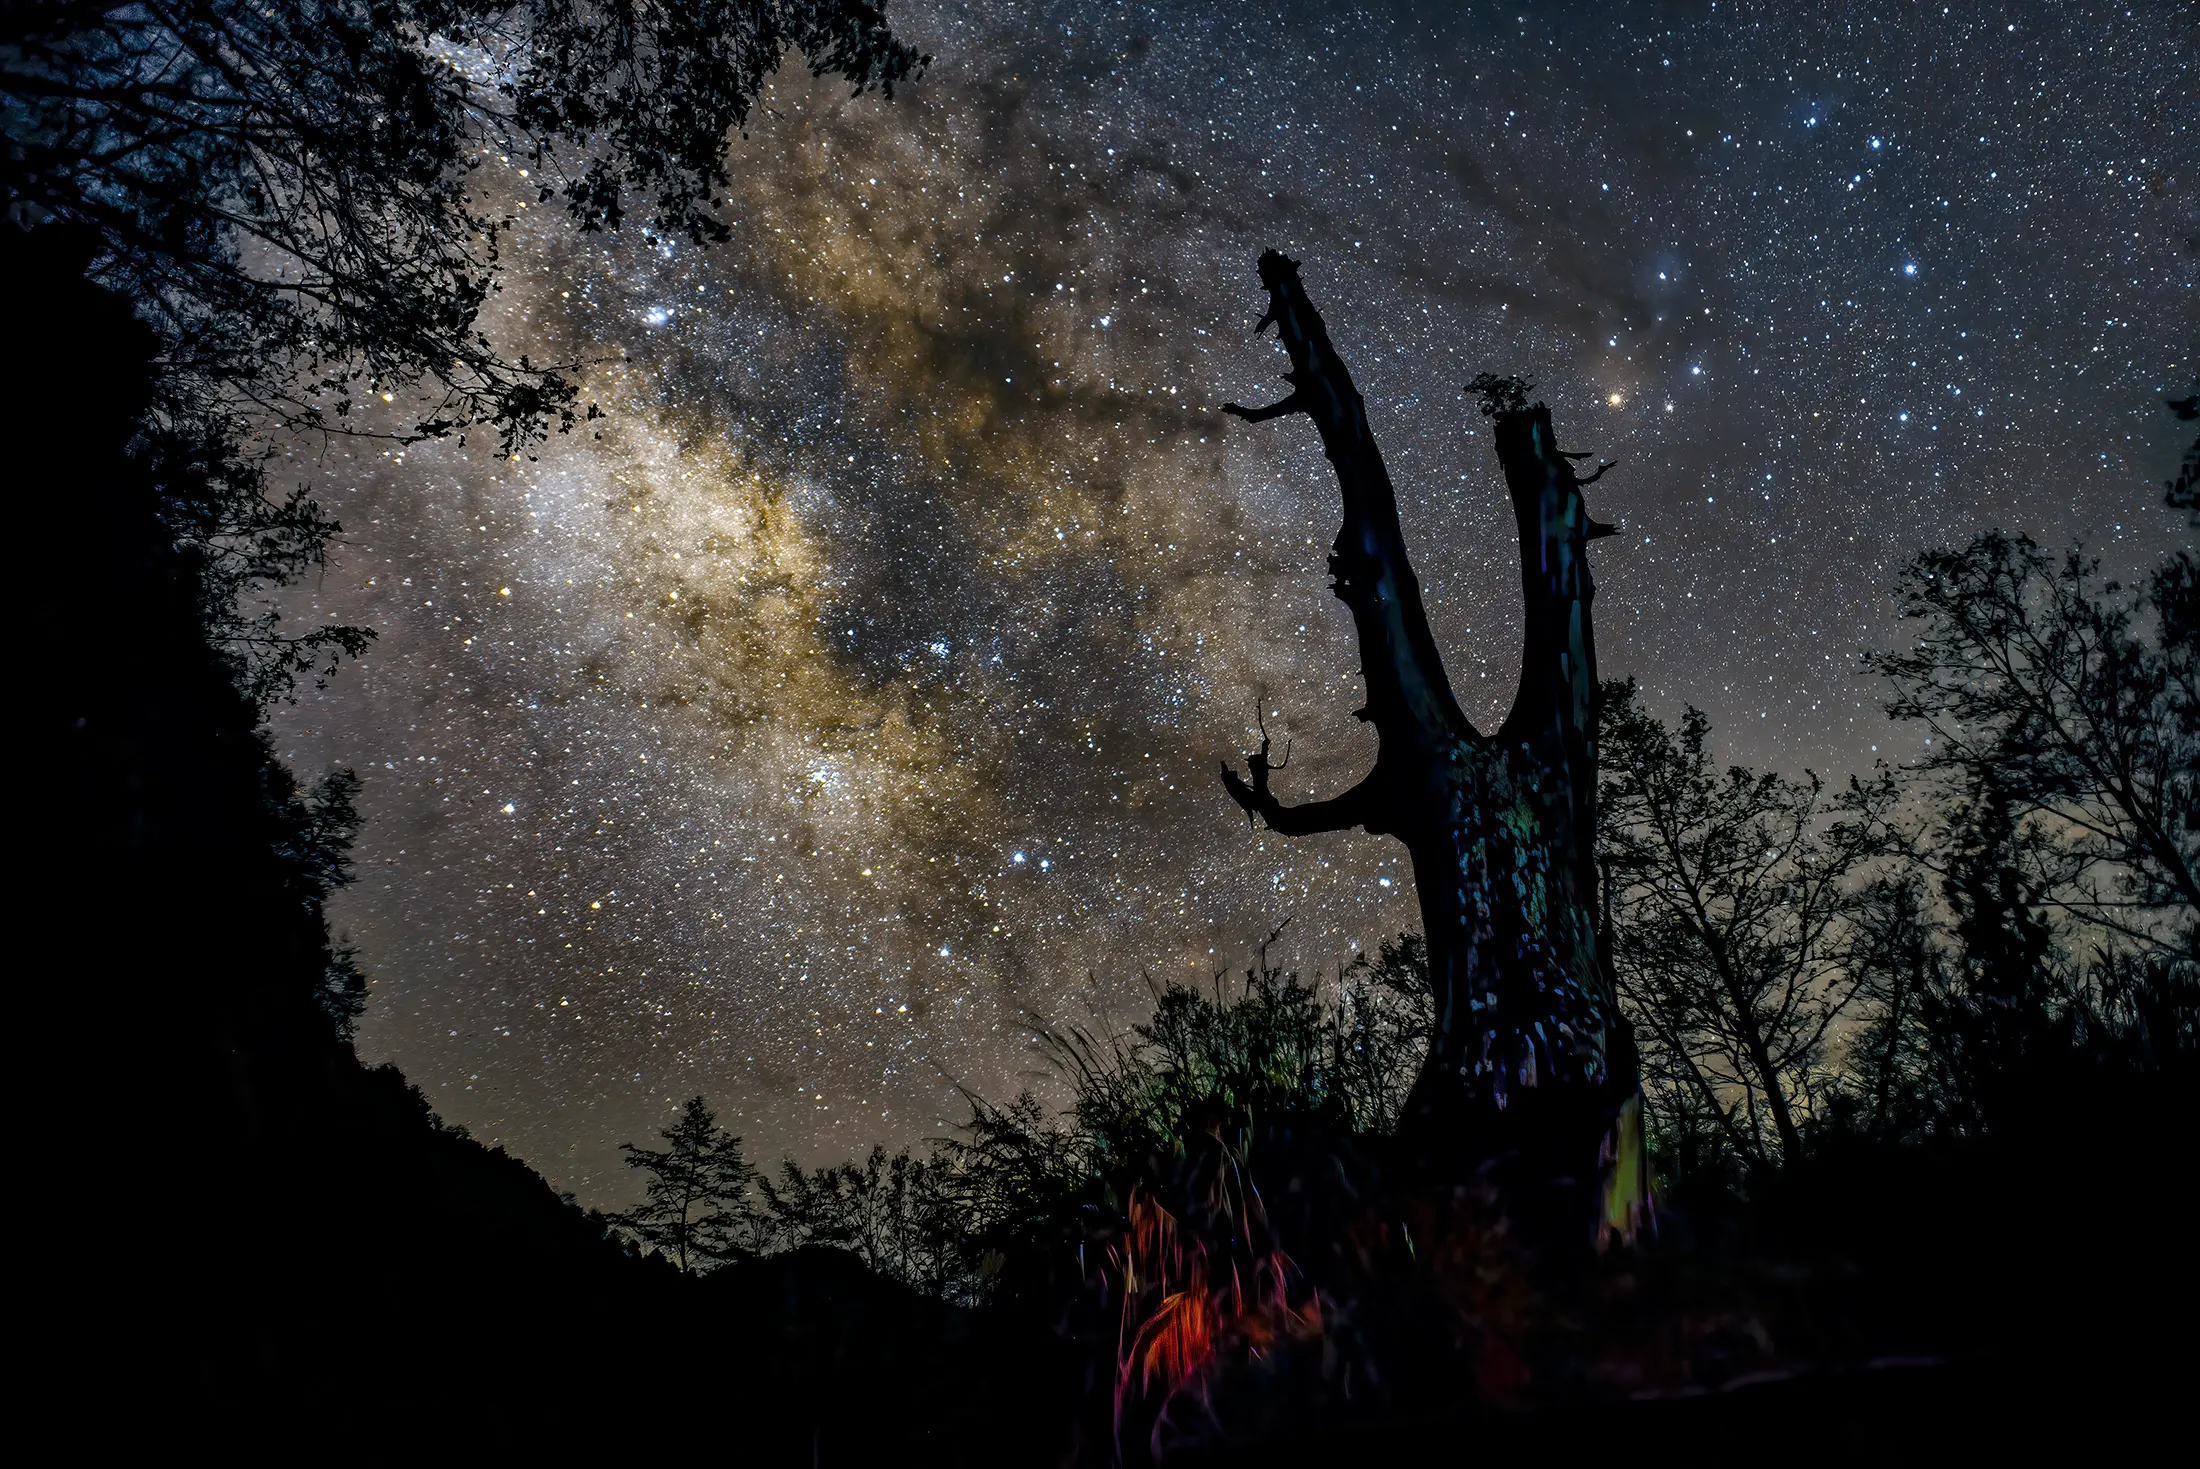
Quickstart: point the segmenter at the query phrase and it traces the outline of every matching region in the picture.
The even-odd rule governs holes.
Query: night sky
[[[1287,918],[1273,961],[1322,970],[1417,921],[1402,846],[1358,833],[1291,842],[1247,830],[1214,767],[1256,743],[1255,706],[1293,750],[1281,795],[1333,794],[1372,762],[1347,614],[1325,589],[1336,490],[1310,424],[1225,422],[1218,405],[1282,396],[1253,261],[1270,244],[1292,253],[1368,403],[1455,687],[1482,728],[1503,715],[1517,658],[1517,573],[1502,482],[1464,382],[1482,370],[1527,374],[1572,446],[1622,461],[1589,496],[1625,533],[1594,550],[1604,671],[1637,676],[1660,711],[1702,706],[1731,758],[1838,774],[1914,753],[1915,733],[1890,730],[1857,654],[1893,639],[1892,577],[1911,552],[1999,524],[2141,569],[2188,534],[2159,501],[2181,440],[2161,396],[2190,382],[2200,329],[2196,24],[2185,6],[1502,5],[924,5],[895,3],[896,27],[938,59],[891,104],[785,75],[736,144],[726,246],[573,234],[555,205],[527,212],[490,325],[513,354],[581,357],[606,419],[514,463],[484,445],[298,447],[295,469],[345,522],[344,544],[295,611],[378,628],[369,657],[275,718],[279,746],[306,776],[347,764],[366,777],[359,880],[332,907],[374,983],[360,1050],[401,1066],[440,1111],[598,1205],[634,1192],[615,1151],[703,1092],[758,1157],[820,1161],[937,1135],[966,1113],[957,1086],[999,1099],[1045,1078],[1034,1019],[1116,1026],[1141,1014],[1153,982],[1235,970]]]

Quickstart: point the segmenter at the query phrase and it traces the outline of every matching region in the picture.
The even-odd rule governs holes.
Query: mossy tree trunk
[[[1597,681],[1586,543],[1612,530],[1588,517],[1574,458],[1556,447],[1549,412],[1518,379],[1477,379],[1515,511],[1527,618],[1519,687],[1512,710],[1494,736],[1477,731],[1459,708],[1435,645],[1404,544],[1395,497],[1360,397],[1301,284],[1296,263],[1271,250],[1258,263],[1272,303],[1258,330],[1275,323],[1291,361],[1291,394],[1273,407],[1225,409],[1253,423],[1295,413],[1312,418],[1339,480],[1344,516],[1328,565],[1357,629],[1368,701],[1358,714],[1378,731],[1379,755],[1369,776],[1337,798],[1287,807],[1272,794],[1266,741],[1244,776],[1225,766],[1222,778],[1239,805],[1285,836],[1358,828],[1399,838],[1411,853],[1435,999],[1433,1043],[1408,1101],[1404,1131],[1452,1167],[1508,1161],[1515,1177],[1567,1184],[1584,1203],[1601,1177],[1607,1223],[1629,1229],[1641,1191],[1637,1060],[1600,944],[1595,832]]]

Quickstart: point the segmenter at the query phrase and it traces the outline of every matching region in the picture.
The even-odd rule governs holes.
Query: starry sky
[[[2182,5],[1316,4],[895,3],[896,26],[937,60],[891,103],[783,74],[734,146],[726,245],[572,234],[554,205],[524,213],[488,326],[514,355],[579,359],[606,418],[514,461],[474,445],[298,445],[292,469],[345,523],[339,552],[290,611],[376,627],[371,654],[275,716],[277,744],[305,776],[346,764],[366,778],[358,879],[331,910],[373,981],[360,1050],[401,1066],[445,1117],[508,1147],[589,1204],[618,1205],[635,1190],[616,1152],[702,1092],[757,1156],[817,1162],[940,1135],[966,1113],[958,1087],[997,1099],[1048,1081],[1033,1025],[1134,1020],[1157,983],[1239,969],[1280,924],[1271,961],[1323,970],[1417,921],[1402,847],[1360,833],[1289,841],[1248,829],[1213,772],[1256,741],[1255,710],[1293,751],[1282,796],[1333,794],[1372,762],[1347,614],[1325,589],[1336,492],[1309,424],[1225,421],[1218,405],[1282,396],[1253,259],[1271,244],[1293,254],[1368,403],[1455,687],[1482,728],[1503,716],[1518,655],[1517,575],[1501,478],[1464,382],[1484,369],[1529,375],[1573,446],[1622,461],[1590,497],[1625,533],[1595,548],[1604,671],[1638,677],[1658,710],[1704,707],[1731,759],[1837,773],[1912,754],[1857,655],[1893,640],[1892,578],[1910,553],[1999,524],[2140,571],[2189,535],[2159,500],[2181,443],[2160,396],[2190,381],[2200,330],[2196,23]]]

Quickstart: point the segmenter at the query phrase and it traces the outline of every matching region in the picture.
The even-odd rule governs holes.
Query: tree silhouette
[[[1884,782],[1829,798],[1821,780],[1715,766],[1708,751],[1709,721],[1692,707],[1676,731],[1646,713],[1631,682],[1610,687],[1601,725],[1603,859],[1611,948],[1621,994],[1646,1036],[1653,1100],[1690,1109],[1715,1121],[1721,1139],[1751,1165],[1796,1158],[1801,1148],[1800,1123],[1811,1093],[1822,1085],[1833,1027],[1857,996],[1864,973],[1854,962],[1870,864],[1885,850],[1884,813],[1894,789]]]
[[[1856,911],[1849,957],[1858,979],[1857,1001],[1864,1018],[1847,1056],[1851,1092],[1866,1135],[1878,1141],[1916,1141],[1937,1121],[1926,1101],[1934,1086],[1932,1033],[1927,1021],[1938,1018],[1932,1007],[1945,977],[1944,948],[1926,884],[1913,864],[1905,863],[1875,878],[1864,890]]]
[[[740,1139],[720,1128],[700,1095],[687,1102],[674,1126],[660,1132],[668,1147],[656,1151],[630,1143],[620,1144],[628,1165],[650,1174],[643,1202],[612,1217],[617,1227],[668,1257],[686,1275],[743,1257],[753,1251],[755,1221],[748,1196],[758,1173],[742,1156]]]
[[[1355,1120],[1365,1131],[1391,1132],[1403,1116],[1410,1089],[1427,1052],[1433,1012],[1425,939],[1410,932],[1382,940],[1373,954],[1363,952],[1343,967],[1339,975],[1336,1021],[1331,1027],[1334,1054],[1331,1066],[1340,1088],[1350,1100]]]
[[[1875,665],[1894,684],[1889,713],[1924,722],[1933,733],[1922,768],[1949,781],[1962,799],[1990,799],[2005,807],[2012,840],[2031,845],[2043,868],[2039,901],[2163,956],[2200,957],[2200,700],[2200,672],[2188,622],[2195,558],[2182,550],[2136,595],[2100,578],[2097,563],[2074,551],[2057,563],[2027,538],[1990,531],[1959,550],[1929,552],[1904,571],[1902,611],[1917,627],[1906,649],[1875,655]]]
[[[1933,1051],[1942,1124],[1966,1132],[1978,1131],[2009,1110],[2011,1095],[2031,1078],[2076,998],[2063,975],[2052,916],[2044,898],[2057,877],[2054,849],[2038,826],[2024,823],[1999,770],[1982,769],[1980,786],[1955,808],[1942,835],[1947,852],[1942,883],[1955,950],[1944,986],[1924,996],[1927,1032]]]
[[[1343,522],[1329,560],[1334,592],[1353,613],[1368,698],[1358,716],[1374,724],[1381,744],[1373,771],[1349,791],[1330,799],[1288,807],[1271,792],[1268,740],[1249,760],[1249,779],[1226,766],[1222,778],[1240,807],[1287,837],[1358,828],[1399,838],[1412,856],[1434,1004],[1430,1046],[1406,1107],[1406,1124],[1432,1147],[1458,1150],[1468,1159],[1517,1154],[1525,1176],[1583,1181],[1607,1172],[1598,1155],[1635,1146],[1636,1057],[1598,941],[1595,842],[1597,680],[1586,543],[1611,531],[1588,516],[1578,477],[1572,455],[1557,449],[1548,408],[1528,402],[1528,383],[1486,376],[1471,385],[1492,422],[1517,524],[1527,629],[1516,702],[1495,736],[1477,732],[1457,705],[1433,640],[1404,543],[1394,494],[1358,393],[1302,286],[1296,262],[1271,249],[1258,262],[1271,305],[1259,328],[1274,323],[1291,362],[1289,396],[1268,408],[1225,407],[1251,423],[1302,413],[1313,420],[1342,490]]]
[[[149,429],[176,473],[166,509],[173,530],[203,550],[209,578],[201,613],[265,696],[325,658],[359,651],[355,629],[282,634],[271,614],[240,615],[236,597],[317,565],[337,525],[305,492],[271,493],[250,436],[269,427],[367,434],[407,443],[494,425],[505,454],[595,412],[579,403],[573,364],[507,360],[476,324],[500,277],[503,244],[523,209],[561,197],[581,230],[617,228],[638,209],[655,231],[695,241],[724,239],[725,142],[790,47],[860,92],[913,78],[926,62],[887,31],[881,8],[864,0],[771,0],[767,3],[561,0],[156,0],[131,5],[68,0],[0,8],[0,90],[9,142],[0,164],[11,221],[73,223],[97,236],[92,277],[131,301],[160,337]]]

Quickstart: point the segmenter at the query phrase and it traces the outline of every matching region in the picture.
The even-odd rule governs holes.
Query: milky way
[[[1454,683],[1478,724],[1503,714],[1517,657],[1517,579],[1501,480],[1462,383],[1484,369],[1529,375],[1575,447],[1622,461],[1592,499],[1625,533],[1597,547],[1605,670],[1640,678],[1657,708],[1704,707],[1732,758],[1839,772],[1910,754],[1856,656],[1895,637],[1890,581],[1909,553],[1998,523],[2141,569],[2184,535],[2158,498],[2179,442],[2159,396],[2189,379],[2199,314],[2193,20],[2179,7],[1508,6],[1144,8],[896,6],[897,25],[938,60],[891,104],[784,75],[738,140],[725,246],[572,234],[550,205],[525,216],[491,325],[513,353],[581,358],[604,419],[513,462],[475,445],[299,450],[296,470],[344,520],[344,545],[295,611],[378,628],[370,656],[276,718],[280,745],[306,774],[344,763],[367,777],[359,878],[334,911],[374,982],[360,1048],[403,1067],[446,1118],[505,1144],[593,1204],[628,1196],[615,1150],[702,1092],[760,1155],[819,1159],[940,1134],[964,1112],[957,1087],[998,1098],[1045,1079],[1034,1023],[1122,1024],[1158,982],[1240,968],[1280,924],[1272,961],[1321,970],[1416,921],[1401,847],[1361,834],[1289,842],[1247,829],[1213,773],[1267,727],[1292,749],[1285,798],[1339,790],[1371,762],[1347,614],[1323,588],[1336,493],[1309,426],[1224,422],[1217,405],[1282,395],[1251,263],[1270,244],[1294,254],[1368,402]]]

